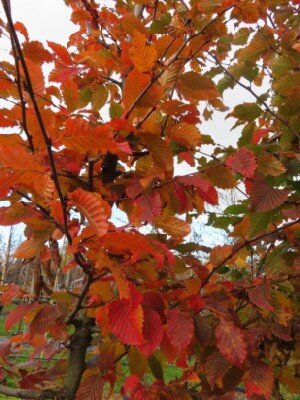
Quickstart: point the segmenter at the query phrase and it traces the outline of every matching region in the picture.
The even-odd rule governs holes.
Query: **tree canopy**
[[[10,60],[2,59],[0,63],[0,198],[5,203],[0,209],[0,224],[6,227],[23,223],[25,238],[13,255],[32,268],[32,291],[14,283],[1,282],[2,303],[9,308],[4,327],[9,330],[22,320],[23,332],[0,343],[0,393],[29,399],[92,400],[122,398],[135,400],[202,399],[233,399],[242,391],[248,400],[280,399],[282,386],[290,393],[300,392],[299,224],[300,220],[299,183],[300,89],[300,2],[281,0],[117,0],[109,4],[92,0],[65,0],[76,28],[66,47],[58,43],[31,40],[22,21],[14,21],[9,0],[2,0],[1,36],[11,38]],[[201,217],[208,227],[223,228],[229,239],[212,247],[192,241],[191,224]],[[202,124],[217,115],[228,118],[239,137],[236,145],[224,145],[221,139],[232,134],[219,126],[220,141],[202,130]],[[248,102],[237,99],[235,108],[226,104],[224,93],[235,95],[237,88],[246,91]],[[224,194],[235,194],[233,203],[228,206],[221,201]],[[76,269],[78,277],[67,284],[65,278]],[[62,257],[62,241],[67,242],[64,263]],[[119,214],[127,218],[123,224],[117,220]]]

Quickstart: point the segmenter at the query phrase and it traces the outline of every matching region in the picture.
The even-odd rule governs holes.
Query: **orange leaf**
[[[191,229],[189,224],[186,222],[174,216],[160,216],[154,220],[154,224],[159,228],[163,229],[167,234],[176,238],[182,238],[190,234]]]
[[[184,145],[185,145],[190,148],[194,148],[200,144],[201,140],[201,135],[197,127],[194,125],[183,122],[180,123],[170,127],[168,130],[168,136],[173,140]]]
[[[32,236],[29,239],[21,243],[15,251],[13,257],[14,255],[14,258],[26,259],[30,259],[35,257],[41,253],[43,247],[43,243],[39,241]]]
[[[133,36],[132,47],[130,50],[130,56],[136,70],[140,72],[147,72],[152,70],[155,62],[157,58],[157,52],[153,43],[149,45],[146,44],[146,36],[137,31],[135,31]]]
[[[110,212],[110,209],[107,203],[103,200],[99,194],[87,192],[80,188],[69,194],[69,198],[72,203],[84,217],[86,217],[91,226],[94,228],[98,236],[102,236],[107,233],[108,229],[108,220]]]

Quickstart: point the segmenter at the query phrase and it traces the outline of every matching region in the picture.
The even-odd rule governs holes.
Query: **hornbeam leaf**
[[[209,181],[208,181],[198,174],[193,174],[195,175],[177,176],[177,181],[185,185],[190,185],[195,187],[196,188],[199,195],[202,199],[202,200],[206,201],[211,204],[214,205],[218,204],[218,194],[215,188],[211,185]]]
[[[263,309],[264,310],[273,311],[274,307],[270,304],[271,299],[270,292],[270,285],[267,281],[266,279],[257,278],[254,283],[256,285],[252,288],[248,289],[248,293],[250,301],[257,306]]]
[[[190,234],[191,228],[190,230],[190,225],[186,222],[174,216],[160,216],[153,221],[155,225],[159,228],[163,229],[167,234],[176,238],[182,238]]]
[[[271,222],[273,214],[272,212],[262,212],[260,213],[253,213],[249,214],[250,223],[250,227],[248,231],[248,234],[250,238],[255,236],[257,234],[265,230],[270,222]]]
[[[282,164],[275,156],[271,155],[267,155],[265,156],[260,158],[258,162],[258,169],[262,174],[266,175],[277,176],[283,174],[286,170],[286,169]]]
[[[205,364],[205,368],[206,378],[212,390],[214,389],[215,384],[217,384],[220,379],[224,376],[228,369],[229,369],[230,365],[226,359],[218,352],[220,351],[213,352],[207,359]]]
[[[109,206],[107,204],[101,197],[99,194],[87,192],[80,188],[69,194],[69,198],[72,203],[84,217],[86,217],[91,226],[94,228],[98,236],[102,236],[107,233],[108,229],[108,219],[110,212]]]
[[[130,50],[130,56],[135,68],[140,72],[147,72],[152,70],[155,62],[157,58],[157,52],[154,43],[147,45],[146,42],[146,36],[138,31],[134,31],[132,44],[133,46]]]
[[[63,96],[68,110],[70,112],[72,112],[79,108],[79,93],[78,88],[73,79],[69,78],[62,85]]]
[[[241,366],[247,356],[245,339],[242,332],[239,328],[234,325],[234,323],[223,318],[221,318],[220,322],[216,329],[217,346],[223,356],[231,363],[237,366]]]
[[[232,170],[241,174],[245,177],[248,178],[252,178],[253,175],[256,168],[256,163],[254,153],[246,148],[242,147],[244,148],[239,149],[235,154],[227,158],[226,163],[226,165],[233,169]]]
[[[222,189],[231,189],[235,188],[237,183],[233,176],[231,171],[230,170],[230,169],[225,166],[221,165],[217,166],[214,166],[210,168],[206,171],[206,175],[210,182],[215,186]]]
[[[173,168],[173,156],[169,146],[165,140],[158,135],[150,134],[142,134],[140,136],[142,141],[145,143],[149,150],[152,157],[154,163],[159,167],[167,171],[171,171]]]
[[[11,329],[14,325],[23,319],[27,313],[28,313],[34,308],[35,308],[37,303],[33,302],[32,303],[22,304],[16,307],[10,312],[6,318],[5,323],[5,328],[7,331]]]
[[[274,376],[272,368],[259,359],[251,358],[249,361],[249,368],[246,372],[244,376],[243,381],[245,385],[246,391],[246,397],[250,398],[258,396],[263,396],[267,400],[271,398],[274,380]]]
[[[15,251],[13,257],[14,255],[14,258],[26,259],[30,259],[35,257],[40,254],[43,248],[43,242],[39,241],[32,236],[29,239],[21,243]]]
[[[260,212],[269,211],[274,209],[278,207],[286,201],[289,193],[289,191],[284,189],[278,189],[274,188],[264,181],[260,179],[256,181],[255,180],[250,193],[250,200],[252,211],[256,212]]]
[[[143,335],[147,343],[142,344],[138,348],[145,356],[149,357],[156,349],[159,346],[163,336],[163,328],[161,319],[158,313],[151,309],[144,308],[144,318],[143,331]]]
[[[178,87],[182,93],[184,97],[190,100],[205,100],[216,99],[219,95],[218,91],[214,83],[210,77],[204,76],[192,71],[190,71],[180,76],[178,80]]]
[[[138,304],[132,311],[132,303],[130,299],[124,299],[112,302],[109,306],[109,325],[112,332],[124,343],[131,345],[140,345],[145,344],[146,340],[143,336],[143,324],[144,318],[142,306]]]
[[[173,346],[181,353],[185,351],[187,347],[190,343],[193,337],[194,333],[194,326],[192,317],[187,313],[181,311],[177,309],[175,310],[166,310],[167,324],[167,333],[170,340]]]
[[[170,127],[168,130],[168,135],[171,139],[192,149],[199,145],[201,141],[201,135],[197,127],[194,125],[183,122],[180,123]]]
[[[97,372],[98,373],[93,373],[93,371],[91,371],[87,370],[85,373],[81,382],[78,390],[76,394],[75,400],[99,400],[102,396],[104,383],[105,383],[102,375]]]

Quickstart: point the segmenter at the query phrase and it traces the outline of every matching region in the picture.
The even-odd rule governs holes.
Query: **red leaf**
[[[142,334],[143,320],[143,310],[141,305],[139,305],[132,311],[132,304],[131,300],[127,299],[123,299],[116,301],[112,302],[109,306],[109,325],[112,332],[124,343],[132,345],[139,345],[144,344],[145,340]]]
[[[5,325],[5,329],[7,330],[11,329],[13,325],[22,320],[26,314],[32,310],[35,307],[36,303],[29,303],[27,304],[22,304],[18,306],[11,311],[6,318]]]
[[[252,396],[260,395],[264,396],[267,400],[271,398],[274,380],[274,376],[272,368],[259,359],[251,358],[249,361],[249,368],[245,374],[243,380],[245,385],[247,398],[252,398]]]
[[[203,178],[198,174],[194,174],[196,175],[185,176],[181,176],[177,177],[177,181],[185,185],[189,185],[194,186],[202,199],[213,205],[219,204],[218,203],[218,194],[216,190],[208,181]]]
[[[181,312],[182,311],[178,310],[166,310],[167,324],[167,332],[169,337],[172,344],[180,353],[184,352],[187,347],[191,341],[193,337],[194,331],[194,326],[193,321],[189,313]]]
[[[253,212],[261,212],[268,211],[274,209],[278,207],[285,202],[288,196],[289,191],[284,189],[277,189],[272,187],[267,183],[261,179],[258,178],[254,183],[251,189],[250,196],[250,201]]]
[[[223,377],[229,368],[230,365],[219,352],[220,351],[213,352],[207,359],[205,364],[205,368],[206,378],[211,388],[212,391],[217,381]]]
[[[79,388],[76,394],[75,400],[99,400],[102,396],[103,389],[104,383],[103,377],[98,373],[99,374],[90,374],[81,381]]]
[[[268,134],[269,130],[270,129],[257,129],[253,134],[252,139],[252,143],[254,144],[258,144],[261,139],[262,138],[266,135]]]
[[[231,168],[232,168],[232,170],[239,173],[247,178],[251,178],[254,174],[257,165],[255,160],[255,156],[253,152],[244,147],[239,149],[238,149],[235,155],[228,157],[226,161],[226,165]]]
[[[254,283],[257,285],[255,287],[248,290],[248,293],[250,301],[257,306],[265,310],[272,311],[274,310],[274,308],[270,303],[271,298],[270,293],[270,286],[266,279],[257,278]]]
[[[163,334],[163,330],[161,318],[157,312],[150,309],[144,308],[144,313],[143,336],[147,342],[139,346],[139,350],[148,358],[156,349],[160,344]]]
[[[245,359],[247,354],[246,349],[246,345],[242,331],[237,327],[236,327],[232,321],[228,321],[222,318],[219,324],[216,329],[217,346],[223,356],[234,365],[240,366]]]
[[[136,201],[137,204],[141,207],[141,211],[140,220],[142,221],[151,222],[162,213],[162,205],[161,198],[158,192],[157,191],[150,194],[151,195],[146,195],[139,197]]]

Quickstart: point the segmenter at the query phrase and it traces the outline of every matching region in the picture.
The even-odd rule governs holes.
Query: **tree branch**
[[[136,106],[136,105],[143,97],[153,85],[162,75],[178,58],[181,53],[184,49],[189,43],[194,38],[204,34],[207,30],[212,25],[222,16],[234,6],[230,6],[223,10],[218,16],[213,19],[199,32],[193,34],[188,37],[183,43],[169,62],[167,62],[163,69],[159,73],[154,76],[141,92],[137,98],[130,107],[127,111],[125,118],[128,119],[131,114]],[[196,54],[203,46],[202,46],[193,54]],[[189,57],[184,64],[191,60]]]
[[[0,393],[5,395],[8,396],[17,397],[23,399],[39,399],[41,394],[42,393],[37,391],[26,389],[19,389],[11,388],[5,385],[1,384],[0,385]]]
[[[52,142],[48,135],[37,103],[30,76],[29,72],[21,47],[18,37],[15,30],[11,14],[8,0],[2,0],[3,7],[5,12],[8,23],[9,29],[16,49],[16,53],[20,60],[21,64],[23,68],[24,74],[29,95],[33,104],[34,110],[43,136],[47,151],[50,163],[51,170],[53,179],[63,210],[64,226],[65,233],[69,242],[71,245],[72,239],[68,230],[67,204],[64,198],[60,185],[56,168],[54,157],[52,150]]]
[[[287,121],[286,121],[277,114],[270,108],[266,102],[261,100],[259,96],[255,93],[251,87],[244,84],[234,77],[234,75],[227,70],[222,64],[217,57],[208,51],[207,52],[215,61],[215,63],[221,67],[225,74],[229,76],[233,81],[246,90],[256,98],[256,100],[265,107],[265,111],[271,115],[276,119],[282,123],[289,131],[299,138],[300,138],[300,133],[291,128]]]
[[[273,231],[264,233],[252,239],[246,241],[236,246],[229,255],[225,258],[213,268],[203,281],[201,285],[201,289],[208,283],[212,275],[214,274],[228,261],[237,253],[243,248],[246,246],[256,242],[268,236],[270,236],[279,232],[287,228],[297,224],[300,223],[300,217],[299,219],[283,225],[282,226],[277,228]]]

